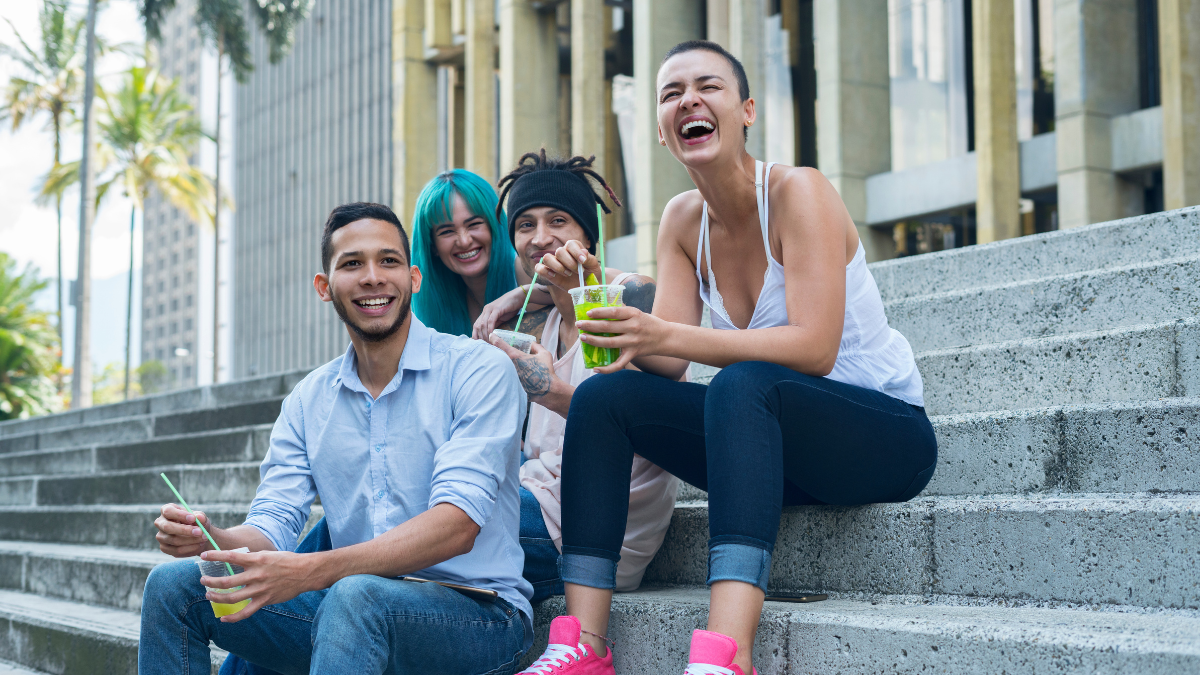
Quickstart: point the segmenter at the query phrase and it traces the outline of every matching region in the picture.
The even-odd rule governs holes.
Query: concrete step
[[[761,675],[796,675],[814,673],[910,673],[1064,673],[1164,675],[1200,671],[1200,617],[1174,612],[1140,613],[1053,608],[1017,608],[998,605],[972,606],[939,605],[920,601],[860,601],[835,598],[812,604],[766,603],[754,649],[755,665]],[[614,657],[616,673],[681,673],[685,669],[692,630],[707,626],[708,593],[700,589],[656,589],[615,595],[609,634],[617,642]],[[543,602],[536,610],[536,639],[529,661],[542,653],[552,618],[565,612],[561,596]]]
[[[0,658],[53,675],[135,675],[137,671],[137,650],[140,628],[140,616],[134,612],[117,610],[0,589]],[[227,654],[221,650],[213,649],[211,675],[215,675]]]
[[[27,435],[44,431],[84,426],[115,419],[166,414],[229,406],[235,404],[282,398],[291,392],[295,385],[307,375],[310,370],[301,370],[233,382],[179,390],[118,403],[26,419],[0,422],[0,438]]]
[[[846,507],[822,506],[785,508],[773,558],[771,585],[779,590],[865,592],[895,594],[934,594],[1196,609],[1200,602],[1200,495],[1034,495],[1022,497],[921,498],[905,503]],[[700,586],[706,581],[708,526],[707,503],[677,504],[664,544],[646,572],[645,583]]]
[[[890,325],[904,335],[916,351],[928,350],[1115,328],[1123,326],[1161,323],[1200,315],[1200,256],[1194,256],[1103,270],[1039,278],[996,286],[944,292],[899,300],[887,304],[885,309]]]
[[[885,301],[949,291],[992,286],[1041,278],[1164,260],[1200,253],[1200,208],[1190,207],[1183,209],[974,246],[874,263],[869,266]]]
[[[1200,492],[1200,399],[1187,398],[936,416],[930,418],[938,439],[938,468],[921,496],[1013,495],[1046,492],[1077,493]],[[678,494],[679,502],[708,501],[706,492],[683,483]]]
[[[46,450],[36,450],[0,455],[0,477],[93,473],[102,471],[166,465],[173,463],[197,464],[210,462],[257,461],[264,457],[269,446],[271,424],[248,427],[163,437],[143,441],[77,448]]]
[[[36,671],[25,668],[19,665],[4,661],[0,661],[0,675],[48,675],[40,671]]]
[[[123,549],[108,547],[21,541],[1,541],[0,546],[0,588],[81,603],[140,613],[143,590],[147,576],[154,567],[173,558],[158,551]]]
[[[1094,404],[1109,401],[1153,400],[1162,398],[1200,396],[1200,320],[1190,319],[1168,323],[1121,328],[918,353],[915,357],[924,382],[926,410],[933,415],[1033,408],[1061,405]]]
[[[109,420],[76,427],[62,428],[0,438],[0,455],[41,450],[77,448],[105,445],[134,443],[156,437],[165,437],[264,424],[272,424],[279,415],[282,397],[233,404],[220,407]]]
[[[160,512],[162,503],[149,504],[119,505],[17,507],[0,506],[0,541],[20,541],[107,546],[130,549],[158,550],[153,522]],[[218,527],[230,527],[244,522],[249,504],[230,505],[188,502],[190,506],[209,515]],[[323,516],[323,508],[314,504],[305,531]]]
[[[260,478],[259,461],[167,466],[66,476],[32,476],[0,479],[0,506],[34,506],[165,503],[177,500],[159,474],[165,472],[182,495],[203,498],[206,503],[248,505],[255,495]]]

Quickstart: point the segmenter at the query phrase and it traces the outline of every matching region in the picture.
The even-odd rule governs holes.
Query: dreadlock
[[[568,159],[547,156],[544,146],[539,152],[528,152],[521,157],[514,169],[498,181],[497,185],[501,190],[496,210],[498,220],[503,221],[503,206],[510,190],[519,178],[531,173],[547,170],[563,170],[582,177],[590,184],[592,180],[602,187],[616,206],[623,206],[621,202],[602,176],[593,168],[595,156],[588,157],[574,156]],[[595,200],[606,214],[613,213],[600,195],[594,194]]]

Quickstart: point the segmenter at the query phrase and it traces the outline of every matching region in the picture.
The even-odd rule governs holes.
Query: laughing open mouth
[[[453,255],[460,260],[466,261],[474,259],[481,253],[482,249],[481,247],[464,253],[457,253]]]
[[[695,140],[711,134],[715,128],[711,122],[703,119],[694,119],[684,123],[680,128],[679,132],[681,137],[686,140]]]
[[[383,297],[379,298],[375,298],[354,300],[354,304],[365,309],[372,310],[382,309],[388,307],[395,299],[391,297]]]

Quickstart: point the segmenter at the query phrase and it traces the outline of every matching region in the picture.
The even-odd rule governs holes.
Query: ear
[[[748,98],[743,104],[744,113],[746,117],[745,122],[746,126],[752,125],[756,120],[756,107],[754,98]]]
[[[419,267],[412,265],[410,269],[411,289],[410,294],[415,294],[420,292],[422,281],[422,275]]]
[[[665,145],[665,138],[662,132],[661,125],[657,125],[657,129],[658,139],[661,145]]]
[[[324,273],[317,273],[314,278],[313,285],[319,297],[326,302],[331,302],[333,298],[330,289],[330,284],[328,275]]]

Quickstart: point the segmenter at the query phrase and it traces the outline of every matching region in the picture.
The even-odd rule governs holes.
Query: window
[[[178,299],[172,299],[171,302],[171,311],[174,312],[178,310],[179,308],[179,303]]]
[[[172,288],[178,288],[179,286],[179,278],[177,275],[172,278]]]
[[[150,329],[145,329],[143,332],[143,341],[146,342],[150,341],[151,337],[151,333]],[[144,360],[149,360],[149,353],[147,350],[147,355]]]
[[[185,306],[189,308],[193,306],[193,296],[191,295],[187,295],[185,301]]]
[[[170,332],[173,336],[174,335],[178,333],[178,322],[171,322],[170,325]]]
[[[143,318],[148,319],[152,316],[152,312],[151,307],[148,306],[144,308],[144,314]]]
[[[185,343],[185,349],[190,353],[191,353],[193,345],[191,341]]]
[[[193,236],[194,234],[194,224],[189,224],[187,229],[187,233],[189,237]]]
[[[148,296],[152,294],[153,292],[153,288],[152,284],[147,283],[149,284],[146,284],[144,293]]]
[[[184,375],[183,380],[189,380],[192,376],[192,366],[188,365],[183,368]]]
[[[155,328],[155,337],[159,338],[163,337],[164,331],[163,326],[160,325]],[[160,354],[159,359],[161,359],[161,349]]]
[[[162,270],[164,269],[165,263],[165,259],[161,258],[159,258],[157,262],[157,270],[161,271]]]
[[[143,352],[143,356],[142,360],[143,362],[147,362],[151,360],[151,352],[150,350],[146,350]]]
[[[190,317],[184,320],[184,331],[188,331],[192,330],[193,326],[193,321]],[[188,348],[190,349],[190,345]]]
[[[157,282],[157,291],[160,293],[164,291],[164,282],[161,280]]]
[[[162,316],[164,313],[165,307],[163,303],[159,303],[157,306],[157,316]]]
[[[173,265],[177,265],[179,261],[179,257],[178,253],[172,253],[171,256],[171,264]]]
[[[189,261],[190,260],[194,259],[194,249],[190,247],[189,247],[186,252],[186,257]]]
[[[163,357],[163,350],[164,349],[160,348],[156,350],[156,360],[162,361]]]
[[[193,272],[189,270],[186,274],[186,282],[190,284],[193,280]]]
[[[180,237],[180,230],[181,229],[177,228],[173,230],[173,241],[179,241]]]

